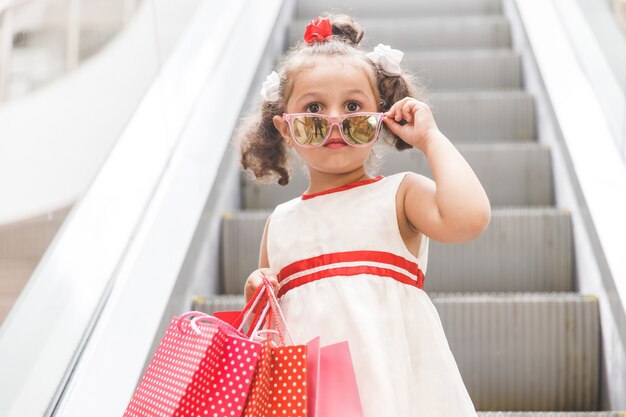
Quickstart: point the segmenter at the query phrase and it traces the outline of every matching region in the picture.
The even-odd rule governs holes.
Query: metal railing
[[[223,162],[230,153],[230,139],[242,107],[256,99],[258,89],[280,45],[274,28],[290,0],[268,0],[261,2],[233,0],[216,9],[212,3],[201,1],[185,31],[169,56],[165,57],[155,78],[89,189],[72,210],[0,331],[0,415],[44,417],[105,416],[121,415],[142,373],[143,364],[172,309],[188,308],[191,292],[187,289],[194,274],[181,272],[189,251],[207,252],[200,247],[190,248],[198,235],[198,224],[203,217],[213,226],[221,217],[221,210],[214,207],[226,170],[232,172],[231,164]],[[159,1],[143,2],[137,17],[150,30],[141,32],[151,36],[159,21],[149,22],[150,16],[159,15],[159,8],[169,10],[178,7],[177,0]],[[210,226],[211,236],[218,234],[219,227]],[[101,401],[103,388],[106,392],[106,401]],[[253,100],[248,96],[253,85]]]
[[[612,364],[606,371],[606,398],[617,404],[623,403],[625,375],[622,350],[626,343],[626,260],[623,254],[623,214],[626,210],[626,167],[615,146],[615,130],[611,130],[611,116],[602,105],[602,96],[594,87],[595,80],[588,75],[600,70],[609,79],[611,74],[600,52],[593,48],[593,36],[585,20],[586,16],[577,5],[583,1],[554,0],[542,2],[521,0],[505,0],[510,14],[517,17],[513,26],[518,33],[519,48],[527,59],[526,89],[535,96],[538,132],[541,142],[551,145],[554,164],[556,199],[557,205],[570,208],[575,239],[576,267],[580,277],[577,288],[583,293],[594,293],[600,298],[604,362]],[[622,100],[623,90],[614,87],[617,99]],[[593,7],[598,5],[597,0],[583,0]]]

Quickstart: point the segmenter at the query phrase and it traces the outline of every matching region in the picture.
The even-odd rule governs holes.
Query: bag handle
[[[180,316],[177,321],[177,326],[178,330],[182,333],[186,333],[186,330],[182,328],[182,321],[188,318],[193,316],[190,322],[190,327],[198,334],[202,334],[202,332],[198,326],[198,321],[207,321],[211,324],[221,328],[225,331],[232,334],[242,337],[246,336],[243,333],[236,329],[228,323],[216,317],[207,314],[203,312],[195,311],[190,311]]]
[[[234,325],[238,327],[238,330],[243,332],[244,323],[246,323],[252,313],[262,301],[266,295],[265,292],[265,285],[260,285],[255,292],[253,296],[249,301],[242,311],[238,318],[235,320]],[[256,326],[260,318],[265,314],[257,312],[250,326],[247,336],[251,336],[252,331]]]
[[[248,317],[248,312],[252,310],[257,306],[260,301],[259,297],[261,293],[265,289],[260,285],[255,291],[255,292],[241,312],[235,321],[232,323],[234,327],[237,327],[241,332],[243,329],[243,325]]]
[[[269,339],[271,344],[274,346],[277,346],[275,342],[271,340],[270,337],[273,336],[279,336],[279,335],[278,331],[274,330],[270,330],[266,329],[267,330],[260,330],[257,332],[252,340],[256,342],[262,342]]]
[[[268,288],[274,289],[264,273],[261,272],[263,283],[258,286],[252,298],[248,302],[237,319],[235,321],[233,325],[238,327],[238,330],[243,331],[244,324],[248,321],[250,316],[260,303],[264,303],[267,305],[269,301],[268,296]],[[254,329],[257,329],[259,324],[264,322],[262,321],[266,316],[266,312],[262,313],[256,312],[246,336],[251,336]]]
[[[177,328],[181,333],[185,333],[186,332],[182,327],[182,322],[189,317],[212,317],[207,314],[203,312],[197,311],[189,311],[179,316],[179,317],[176,323],[177,327]]]
[[[261,316],[263,319],[259,320],[256,325],[252,334],[252,338],[259,331],[267,314],[271,311],[271,315],[268,317],[271,326],[271,320],[274,319],[281,341],[282,345],[286,345],[285,335],[288,337],[290,344],[293,344],[293,338],[289,329],[287,323],[274,292],[273,287],[268,278],[262,273],[263,285],[265,289],[265,293],[268,297],[268,302]]]

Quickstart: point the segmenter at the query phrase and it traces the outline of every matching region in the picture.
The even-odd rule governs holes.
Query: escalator
[[[554,415],[623,415],[610,412],[597,412],[600,402],[601,346],[598,298],[593,294],[577,292],[573,229],[570,208],[556,205],[555,197],[551,145],[539,141],[533,94],[525,90],[521,53],[513,48],[511,25],[500,1],[475,1],[452,5],[421,2],[352,4],[355,16],[365,29],[365,41],[370,49],[379,42],[405,51],[404,66],[423,80],[437,124],[471,165],[486,190],[492,205],[492,220],[488,229],[475,241],[451,246],[431,241],[429,267],[424,288],[436,305],[452,351],[477,411],[518,411],[502,415],[545,415],[541,412],[562,412]],[[305,175],[297,166],[288,187],[260,185],[242,174],[242,209],[223,214],[221,245],[222,296],[197,296],[192,308],[208,312],[243,308],[242,290],[248,275],[257,268],[260,240],[268,216],[277,204],[299,196],[308,187]],[[416,150],[400,152],[388,149],[383,156],[382,176],[410,170],[433,178],[425,156]],[[288,30],[289,45],[300,40],[308,20],[333,7],[333,2],[300,2]]]
[[[481,416],[626,416],[626,404],[626,318],[620,284],[599,245],[570,156],[546,131],[557,124],[547,86],[537,81],[542,76],[520,7],[524,0],[356,2],[269,0],[258,2],[234,0],[219,7],[200,2],[171,55],[159,55],[160,69],[87,191],[71,210],[0,331],[0,415],[15,417],[65,417],[121,415],[172,316],[191,309],[209,312],[242,308],[244,279],[257,267],[260,241],[265,221],[275,205],[298,196],[308,187],[305,173],[297,166],[287,187],[257,184],[239,169],[237,150],[230,141],[240,119],[255,110],[262,81],[288,46],[300,39],[308,21],[325,11],[336,10],[353,15],[365,29],[364,49],[383,43],[404,51],[404,67],[421,78],[437,124],[470,164],[486,190],[493,208],[490,226],[479,238],[465,244],[445,245],[432,240],[424,289],[437,308],[451,349],[475,406]],[[404,170],[432,176],[425,156],[413,149],[400,152],[381,146],[382,164],[378,174],[387,176]],[[177,9],[176,1],[146,0],[144,17],[158,11],[163,17]],[[167,28],[166,19],[148,24],[149,30]]]

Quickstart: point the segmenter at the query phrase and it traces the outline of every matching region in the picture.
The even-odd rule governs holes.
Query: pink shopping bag
[[[157,350],[139,384],[125,412],[124,417],[147,417],[151,416],[168,417],[241,417],[260,354],[261,347],[260,343],[252,341],[232,326],[218,319],[199,312],[189,312],[172,320]]]
[[[348,342],[346,341],[326,346],[320,348],[320,338],[316,337],[307,344],[307,382],[308,392],[307,405],[309,417],[363,417],[362,409]]]

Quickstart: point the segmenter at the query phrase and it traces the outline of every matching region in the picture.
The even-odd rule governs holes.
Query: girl
[[[277,206],[266,223],[260,251],[260,267],[249,276],[244,289],[248,301],[266,274],[273,283],[296,343],[305,343],[319,335],[323,346],[348,339],[365,417],[453,417],[477,416],[450,350],[437,311],[423,288],[429,238],[448,243],[465,242],[478,236],[490,222],[490,204],[482,186],[467,162],[437,127],[428,105],[415,98],[415,86],[398,64],[403,53],[381,45],[368,54],[358,48],[363,32],[353,19],[344,15],[329,15],[308,24],[303,42],[290,50],[279,67],[264,83],[260,113],[239,133],[243,168],[250,169],[259,180],[274,176],[282,186],[288,183],[287,149],[295,151],[308,169],[310,184],[302,196]],[[397,149],[416,148],[426,155],[436,181],[412,172],[373,177],[366,171],[366,163],[382,126]]]

